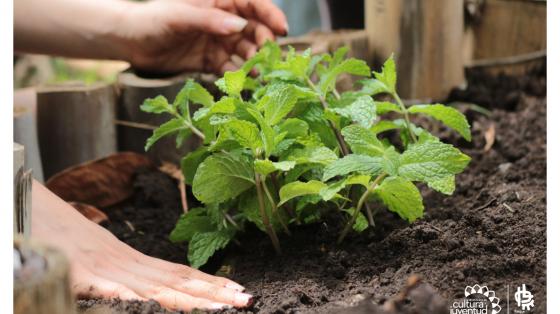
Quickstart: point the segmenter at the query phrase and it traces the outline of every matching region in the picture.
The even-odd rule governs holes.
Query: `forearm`
[[[16,51],[56,55],[71,57],[106,59],[127,59],[127,51],[123,39],[118,35],[118,31],[124,22],[124,13],[137,3],[122,0],[51,0],[47,1],[41,0],[14,0],[14,45]]]

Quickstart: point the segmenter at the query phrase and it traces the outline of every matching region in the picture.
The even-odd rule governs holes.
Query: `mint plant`
[[[424,209],[422,197],[416,185],[420,182],[441,193],[452,194],[455,188],[455,176],[468,165],[470,158],[451,145],[442,142],[427,130],[411,122],[411,115],[425,115],[441,122],[470,141],[470,127],[465,117],[456,109],[439,104],[405,106],[397,93],[395,64],[392,57],[385,62],[381,72],[372,72],[364,61],[345,57],[348,48],[340,48],[333,54],[311,55],[309,50],[299,54],[291,48],[284,54],[278,45],[269,42],[238,71],[227,72],[215,83],[224,94],[217,100],[198,83],[189,79],[171,104],[162,96],[147,100],[141,105],[142,110],[156,114],[167,114],[171,119],[159,127],[147,141],[146,150],[163,136],[176,135],[178,147],[190,136],[198,136],[204,144],[183,158],[181,164],[186,183],[192,186],[193,194],[202,206],[194,208],[180,218],[169,239],[176,242],[189,242],[188,258],[192,267],[200,267],[218,250],[223,248],[251,222],[268,235],[276,251],[281,252],[279,233],[290,234],[290,224],[307,224],[319,221],[329,212],[337,212],[348,220],[338,239],[341,243],[350,230],[361,232],[374,224],[371,206],[383,206],[410,222],[422,216]],[[360,87],[355,90],[338,93],[335,82],[341,75],[361,76]],[[191,114],[189,105],[198,105],[199,109]],[[254,77],[249,74],[253,69],[259,74]]]

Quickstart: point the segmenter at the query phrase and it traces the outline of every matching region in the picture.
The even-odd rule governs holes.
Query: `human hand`
[[[159,72],[174,72],[188,70],[222,73],[228,70],[235,70],[236,66],[231,61],[231,55],[235,54],[246,59],[252,56],[266,40],[274,40],[276,35],[287,35],[288,27],[285,15],[269,0],[156,0],[143,3],[133,3],[123,14],[122,24],[116,31],[123,45],[127,60],[137,69]]]
[[[244,288],[231,280],[206,274],[186,266],[172,263],[144,255],[120,241],[107,230],[88,220],[74,209],[36,181],[33,184],[32,237],[58,248],[68,256],[71,264],[71,290],[81,297],[119,298],[125,300],[135,299],[140,300],[154,299],[167,308],[189,311],[195,308],[206,309],[219,309],[229,306],[242,307],[250,305],[252,296],[242,292]]]

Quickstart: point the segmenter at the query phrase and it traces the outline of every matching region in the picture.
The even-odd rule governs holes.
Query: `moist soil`
[[[423,218],[410,225],[385,210],[375,213],[376,227],[360,235],[349,235],[341,246],[334,244],[344,221],[338,217],[330,217],[324,223],[292,228],[293,236],[280,235],[284,255],[277,256],[265,234],[250,229],[240,239],[241,247],[234,244],[211,261],[204,270],[215,274],[221,264],[221,269],[256,297],[251,308],[225,310],[221,313],[449,313],[449,303],[464,296],[465,287],[478,284],[494,291],[504,312],[509,298],[511,311],[517,309],[514,294],[518,286],[524,284],[534,297],[533,313],[546,313],[546,72],[542,69],[521,78],[484,76],[479,73],[468,73],[469,88],[452,92],[451,100],[478,103],[492,110],[489,116],[466,108],[473,130],[473,141],[468,143],[442,129],[438,131],[446,141],[457,145],[472,158],[471,165],[457,177],[457,188],[453,196],[445,196],[421,187],[426,210]],[[179,263],[186,263],[186,245],[171,244],[167,238],[181,212],[179,193],[175,181],[163,173],[146,171],[136,174],[135,194],[127,203],[106,210],[110,220],[103,225],[129,245],[149,255]],[[104,313],[177,313],[165,310],[156,301],[82,300],[78,302],[81,313],[93,313],[94,309],[105,308]],[[485,144],[494,137],[494,144],[485,150]]]

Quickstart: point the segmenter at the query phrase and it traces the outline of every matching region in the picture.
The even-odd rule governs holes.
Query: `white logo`
[[[528,290],[527,291],[526,286],[527,285],[523,284],[522,285],[517,287],[517,291],[514,295],[516,301],[518,306],[524,311],[529,311],[533,306],[534,308],[534,302],[532,293]]]
[[[498,314],[501,310],[499,303],[500,299],[496,297],[494,291],[490,290],[487,286],[482,286],[478,285],[471,286],[467,286],[464,291],[465,297],[462,299],[458,299],[453,302],[450,307],[450,314],[459,314],[463,313],[476,314]]]

